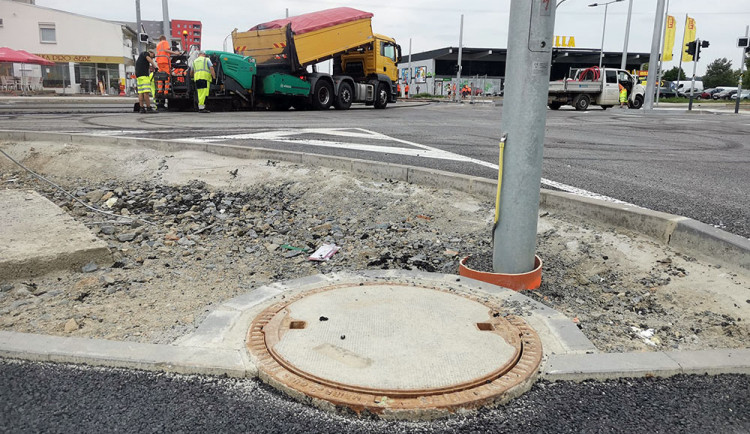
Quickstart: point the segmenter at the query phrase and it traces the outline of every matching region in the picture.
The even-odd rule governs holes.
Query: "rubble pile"
[[[92,337],[167,344],[195,329],[209,312],[221,302],[272,282],[315,274],[370,269],[401,269],[457,274],[459,260],[467,255],[489,255],[493,205],[456,192],[426,188],[391,180],[362,180],[326,169],[310,169],[308,176],[221,189],[197,180],[172,185],[157,179],[138,180],[128,179],[95,180],[82,176],[55,179],[78,200],[112,214],[97,213],[46,183],[15,169],[0,171],[0,188],[35,189],[80,221],[108,244],[114,258],[111,264],[88,264],[79,270],[57,272],[36,278],[0,283],[0,330]],[[544,261],[542,288],[525,294],[568,315],[602,351],[659,350],[745,347],[749,337],[746,306],[727,307],[701,292],[700,283],[690,283],[695,277],[731,288],[746,285],[746,277],[665,249],[654,242],[543,209],[538,238],[538,254]],[[632,262],[618,245],[629,243],[627,249],[654,258]],[[309,255],[327,245],[328,258],[312,262]],[[223,171],[229,180],[237,176],[236,169]],[[507,306],[523,316],[525,307]]]

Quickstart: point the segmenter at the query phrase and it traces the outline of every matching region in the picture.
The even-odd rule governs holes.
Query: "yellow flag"
[[[676,27],[676,19],[672,16],[667,16],[666,26],[665,30],[664,39],[664,43],[662,53],[662,61],[671,61],[673,58],[673,51],[675,39]]]
[[[687,43],[696,40],[696,24],[694,19],[687,17],[686,22],[683,42],[682,51],[682,62],[689,62],[693,61],[693,56],[686,53],[685,51],[687,48]]]

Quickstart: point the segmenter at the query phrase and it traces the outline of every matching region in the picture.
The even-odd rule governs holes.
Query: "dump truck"
[[[644,101],[645,89],[628,71],[620,69],[604,68],[600,69],[595,66],[590,68],[570,69],[569,78],[562,80],[550,82],[548,100],[549,109],[556,110],[565,105],[572,105],[577,110],[586,110],[591,103],[606,109],[619,104],[619,83],[626,87],[628,98],[628,107],[638,109],[642,107]]]
[[[210,110],[229,109],[259,109],[286,110],[292,107],[299,110],[311,109],[324,110],[334,107],[340,110],[348,109],[352,103],[363,103],[382,110],[397,99],[398,63],[401,57],[401,49],[394,39],[372,32],[371,23],[372,13],[341,7],[258,24],[245,32],[232,31],[234,52],[206,51],[216,70],[216,79],[211,83],[206,105]],[[171,72],[168,78],[157,75],[157,79],[168,79],[171,85],[156,93],[156,102],[171,109],[192,109],[196,107],[194,85],[188,70],[189,62],[185,53],[171,56]],[[333,66],[332,74],[316,71],[316,64],[331,59]]]
[[[290,106],[323,110],[333,106],[338,109],[348,109],[353,102],[362,102],[380,109],[385,108],[387,104],[396,102],[398,73],[397,65],[401,57],[401,49],[394,39],[373,33],[371,23],[372,13],[345,7],[340,7],[259,24],[244,32],[233,31],[231,35],[235,53],[255,58],[258,74],[257,99],[273,107],[283,109]],[[333,74],[316,71],[315,65],[326,60],[333,60]]]

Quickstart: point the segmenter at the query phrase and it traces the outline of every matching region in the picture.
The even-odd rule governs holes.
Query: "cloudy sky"
[[[204,26],[203,49],[221,49],[225,37],[235,28],[246,30],[256,24],[284,17],[288,8],[290,16],[335,7],[347,6],[374,13],[373,31],[393,37],[402,45],[404,54],[408,54],[410,38],[413,53],[449,46],[458,46],[460,15],[464,15],[463,45],[472,47],[503,48],[507,47],[510,0],[487,1],[473,0],[420,0],[379,2],[324,0],[286,0],[278,1],[232,0],[209,1],[203,0],[169,0],[169,14],[171,19],[193,19],[202,21]],[[717,58],[725,57],[732,61],[734,68],[739,66],[741,55],[736,45],[736,37],[744,35],[746,26],[750,23],[750,0],[670,0],[669,13],[677,18],[678,26],[674,55],[677,60],[686,14],[696,19],[698,38],[710,41],[710,47],[703,50],[698,67],[699,74],[704,71],[707,64]],[[576,47],[598,49],[601,45],[604,7],[587,7],[595,0],[566,0],[557,11],[555,34],[575,37]],[[110,20],[135,21],[135,0],[35,0],[38,5]],[[632,0],[633,8],[628,52],[650,52],[656,6],[656,0]],[[629,0],[625,0],[608,6],[606,34],[604,44],[605,51],[621,51],[623,47]],[[141,19],[162,20],[162,0],[141,0]],[[688,72],[692,71],[692,62],[683,66]],[[677,62],[668,62],[666,68],[677,66]]]

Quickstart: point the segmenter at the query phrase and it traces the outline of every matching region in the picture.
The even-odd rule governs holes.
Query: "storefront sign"
[[[575,48],[575,37],[571,36],[559,36],[555,35],[555,41],[554,46],[557,47],[562,47]]]
[[[53,62],[93,63],[118,64],[126,64],[126,58],[113,56],[101,56],[79,55],[55,54],[49,54],[35,53],[39,56]]]

